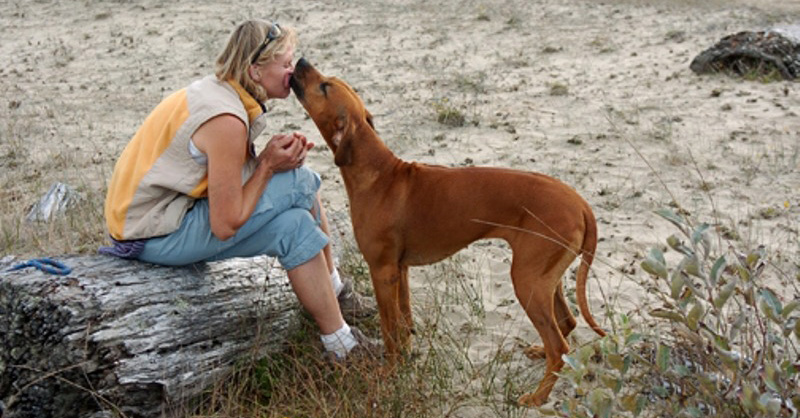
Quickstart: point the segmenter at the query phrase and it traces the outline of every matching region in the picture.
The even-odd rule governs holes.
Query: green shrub
[[[437,122],[450,127],[463,127],[466,123],[466,118],[462,111],[450,104],[449,100],[446,97],[433,103],[434,108],[436,112],[436,116]]]
[[[694,225],[687,219],[667,210],[656,212],[681,232],[667,238],[668,251],[653,247],[640,265],[653,279],[645,283],[647,293],[658,301],[640,321],[626,315],[615,317],[615,332],[566,356],[562,377],[569,382],[576,396],[557,405],[549,414],[573,417],[630,417],[643,416],[676,417],[796,417],[800,408],[799,376],[800,302],[796,297],[787,301],[771,286],[781,273],[769,267],[771,258],[762,245],[742,253],[733,247],[719,253],[723,243],[708,224]]]

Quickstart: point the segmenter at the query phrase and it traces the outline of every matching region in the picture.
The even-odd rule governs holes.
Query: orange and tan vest
[[[224,114],[231,114],[242,120],[248,128],[249,156],[243,172],[243,182],[251,175],[256,165],[253,150],[253,142],[265,128],[264,108],[235,81],[222,82],[213,76],[208,76],[165,98],[151,113],[125,148],[115,166],[109,186],[105,204],[105,218],[110,235],[117,240],[128,240],[154,237],[168,234],[178,229],[186,213],[193,205],[195,200],[207,196],[207,166],[199,164],[191,157],[189,146],[192,135],[203,124],[212,118]]]

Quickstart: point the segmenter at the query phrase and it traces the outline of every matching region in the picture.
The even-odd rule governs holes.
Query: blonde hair
[[[273,23],[258,19],[244,21],[236,27],[231,34],[226,46],[216,59],[216,67],[215,74],[218,79],[224,81],[232,80],[237,82],[257,100],[263,103],[268,99],[265,89],[252,79],[248,70],[254,57],[255,52],[262,46]],[[283,54],[297,46],[297,37],[296,32],[293,28],[280,25],[281,35],[270,42],[268,46],[260,52],[256,65],[261,65],[271,61],[278,55]]]

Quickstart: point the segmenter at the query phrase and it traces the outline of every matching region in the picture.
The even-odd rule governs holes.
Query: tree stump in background
[[[58,259],[73,269],[68,276],[57,276],[30,269],[7,272],[8,265],[0,267],[0,417],[5,418],[27,418],[108,416],[151,417],[165,416],[228,372],[238,360],[264,357],[270,351],[279,350],[297,323],[299,306],[284,271],[271,258],[237,259],[178,268],[164,267],[100,255]]]
[[[800,25],[795,25],[775,28],[767,31],[745,31],[723,37],[718,43],[707,49],[694,58],[689,68],[697,74],[714,73],[719,72],[740,75],[768,76],[775,73],[785,80],[793,80],[800,77]]]

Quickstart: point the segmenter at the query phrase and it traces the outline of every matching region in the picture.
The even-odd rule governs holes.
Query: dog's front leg
[[[370,269],[375,295],[379,310],[381,326],[387,360],[390,366],[396,365],[402,353],[408,349],[410,344],[410,325],[411,317],[407,276],[407,267],[401,266],[395,263],[385,264],[376,264],[370,263]]]
[[[398,300],[401,317],[403,321],[402,324],[405,334],[406,339],[400,346],[401,350],[407,353],[410,349],[410,337],[414,330],[410,301],[410,292],[408,278],[408,266],[404,265],[400,265],[399,268],[400,275],[399,286],[399,296]]]

